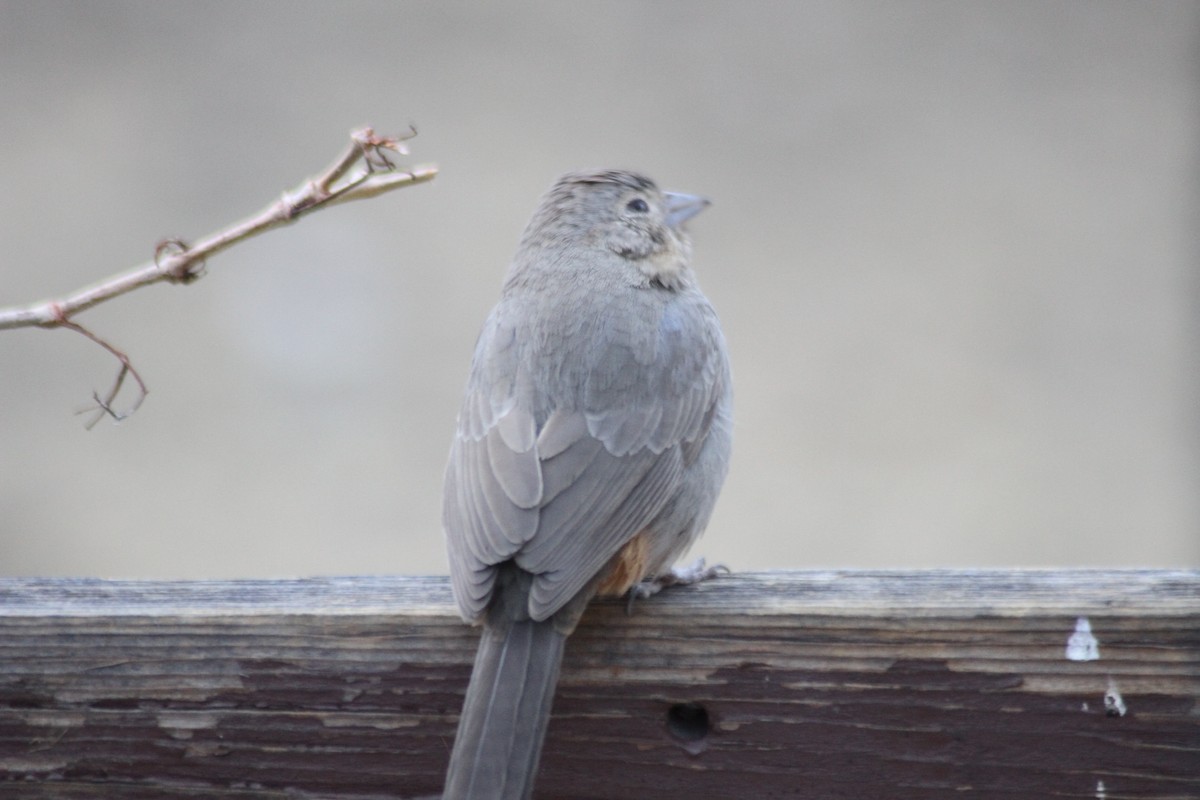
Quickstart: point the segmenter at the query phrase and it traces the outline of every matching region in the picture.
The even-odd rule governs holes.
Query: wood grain
[[[770,572],[737,575],[669,591],[627,610],[624,601],[598,601],[570,641],[542,765],[539,798],[959,798],[1200,798],[1200,571],[1071,571]],[[478,633],[459,622],[443,577],[363,578],[184,582],[0,579],[0,797],[43,798],[409,798],[438,796]]]

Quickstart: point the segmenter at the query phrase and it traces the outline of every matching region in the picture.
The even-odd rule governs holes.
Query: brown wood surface
[[[734,575],[637,603],[630,616],[622,602],[597,603],[570,641],[543,760],[538,798],[1200,798],[1200,571],[1054,571],[778,572]],[[444,578],[361,578],[284,581],[132,582],[0,579],[0,798],[170,798],[431,797],[439,791],[477,634],[457,620]],[[1076,639],[1077,661],[1067,658],[1068,642],[1085,617],[1096,640],[1094,652]]]

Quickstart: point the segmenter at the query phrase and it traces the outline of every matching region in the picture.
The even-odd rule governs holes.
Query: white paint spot
[[[1102,780],[1097,780],[1095,796],[1096,800],[1105,800],[1107,797],[1105,785]]]
[[[1078,617],[1074,631],[1070,636],[1066,646],[1066,659],[1074,661],[1086,661],[1099,660],[1100,656],[1098,645],[1098,641],[1092,633],[1091,625],[1087,617]]]
[[[1127,712],[1127,708],[1119,690],[1110,676],[1109,684],[1104,697],[1105,712],[1108,716],[1119,717],[1123,717]]]

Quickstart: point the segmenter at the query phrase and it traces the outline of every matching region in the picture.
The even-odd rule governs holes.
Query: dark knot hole
[[[708,712],[704,706],[697,703],[689,702],[672,705],[667,712],[667,729],[673,737],[682,742],[692,743],[700,741],[706,738],[710,729],[710,720]]]

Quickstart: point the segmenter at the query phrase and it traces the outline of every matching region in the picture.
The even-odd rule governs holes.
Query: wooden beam
[[[598,602],[569,642],[537,795],[542,798],[1044,798],[1200,798],[1200,571],[1007,571],[779,572],[742,574],[664,593],[627,611],[624,602]],[[409,798],[438,796],[477,637],[455,614],[445,578],[358,578],[275,581],[135,581],[0,579],[0,798]]]

